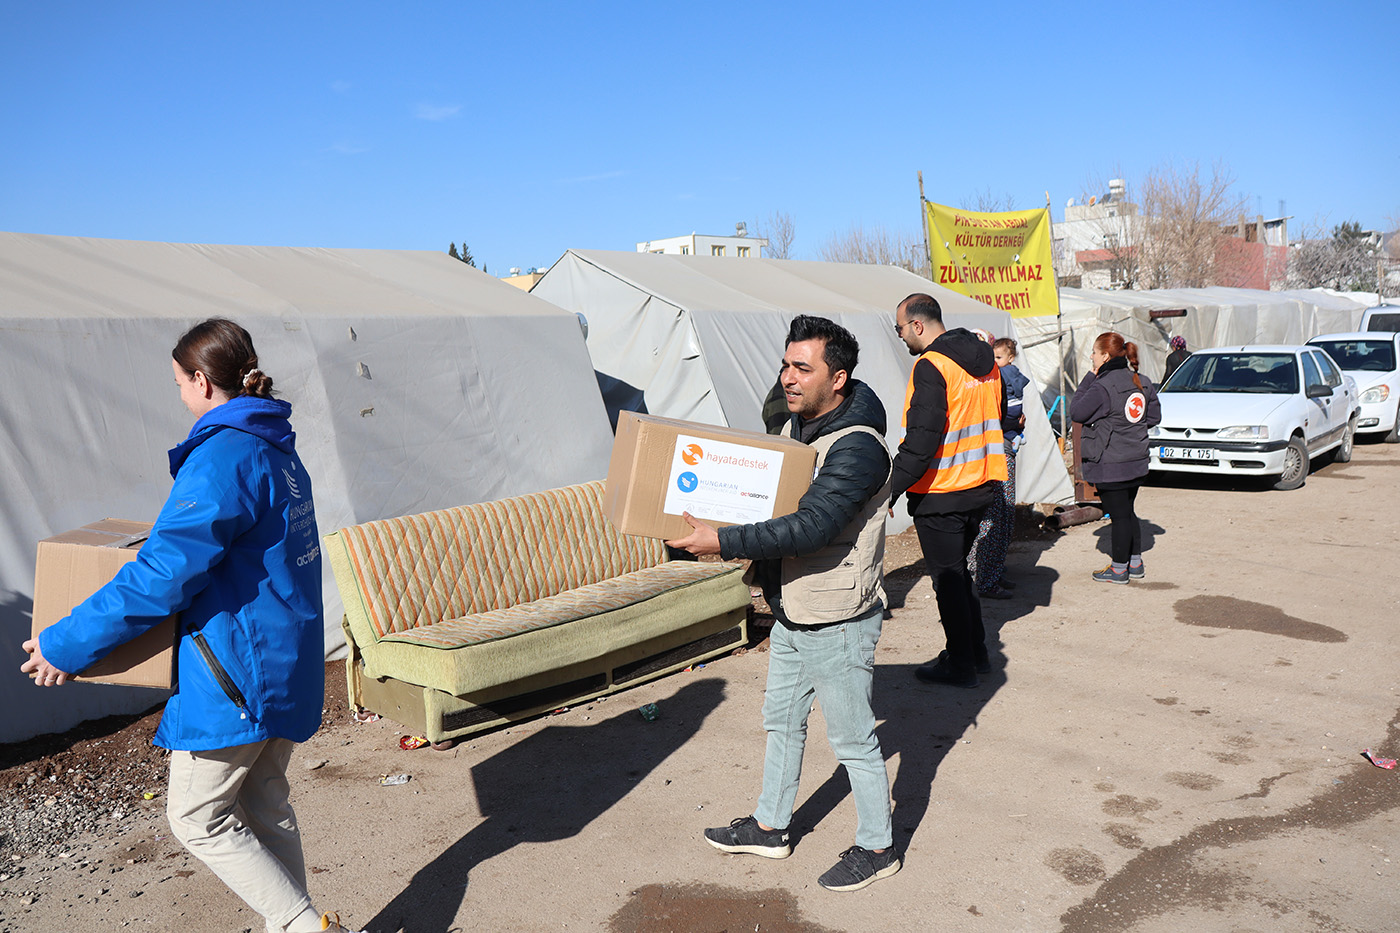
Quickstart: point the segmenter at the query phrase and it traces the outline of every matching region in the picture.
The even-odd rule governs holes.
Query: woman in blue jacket
[[[211,319],[183,334],[172,353],[172,371],[183,402],[197,419],[187,439],[169,452],[173,490],[137,557],[67,617],[23,644],[30,657],[22,666],[42,686],[56,685],[178,611],[177,682],[153,741],[172,750],[167,811],[174,835],[266,920],[268,930],[294,932],[344,929],[315,911],[307,894],[302,847],[285,771],[295,743],[308,739],[319,728],[324,698],[324,647],[320,551],[310,480],[295,450],[288,403],[271,398],[272,379],[261,371],[249,333],[231,320]]]

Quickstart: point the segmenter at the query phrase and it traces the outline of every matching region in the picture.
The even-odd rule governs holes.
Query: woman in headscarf
[[[1170,343],[1171,351],[1167,357],[1164,378],[1164,382],[1180,367],[1190,355],[1184,336],[1176,335],[1171,338]]]

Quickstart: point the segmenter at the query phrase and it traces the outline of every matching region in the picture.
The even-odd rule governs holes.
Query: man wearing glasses
[[[946,639],[946,649],[936,658],[916,669],[915,674],[923,682],[968,688],[979,686],[978,674],[991,671],[980,604],[967,561],[985,511],[1000,492],[996,482],[1008,479],[1000,420],[1005,410],[1005,394],[991,346],[966,328],[944,329],[940,304],[930,295],[915,293],[897,306],[894,329],[916,359],[907,388],[904,410],[904,437],[894,460],[891,479],[892,503],[905,493],[933,585]]]

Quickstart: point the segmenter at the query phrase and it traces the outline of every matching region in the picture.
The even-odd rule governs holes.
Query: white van
[[[1366,331],[1400,332],[1400,305],[1384,304],[1367,309],[1363,314],[1359,330]]]

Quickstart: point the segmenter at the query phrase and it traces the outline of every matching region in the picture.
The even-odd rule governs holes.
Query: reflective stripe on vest
[[[938,369],[947,387],[948,414],[943,441],[930,468],[908,491],[913,493],[948,492],[974,488],[990,480],[1007,480],[1007,470],[1000,416],[1001,387],[999,368],[980,378],[971,376],[947,356],[930,350],[922,356]],[[914,374],[911,370],[906,396],[903,420],[906,430],[909,408],[914,394]]]

